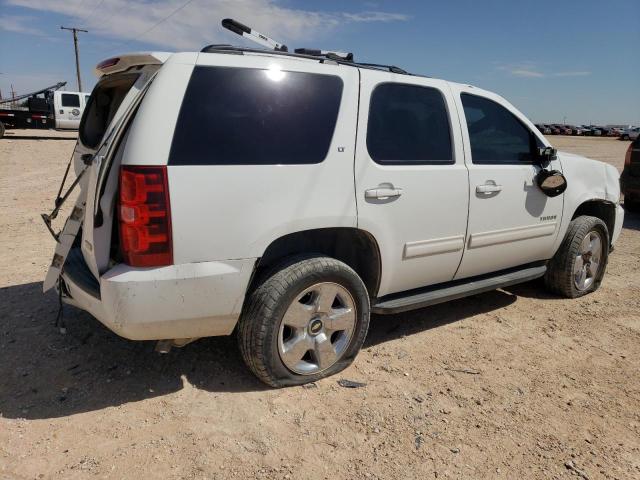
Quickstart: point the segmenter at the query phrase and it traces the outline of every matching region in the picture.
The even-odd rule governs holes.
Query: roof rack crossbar
[[[231,18],[226,18],[221,21],[223,27],[237,34],[255,42],[261,45],[272,49],[275,51],[282,51],[287,52],[288,50],[287,46],[274,40],[259,32]]]

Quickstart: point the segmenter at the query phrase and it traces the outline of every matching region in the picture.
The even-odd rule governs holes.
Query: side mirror
[[[557,159],[557,149],[552,147],[542,147],[538,149],[538,159],[542,165],[547,164],[553,160]]]
[[[563,193],[567,187],[567,180],[561,172],[557,170],[549,170],[541,169],[536,178],[536,183],[543,193],[549,197],[554,197]]]

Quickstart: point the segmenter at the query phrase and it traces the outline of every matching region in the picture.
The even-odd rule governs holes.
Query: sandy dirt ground
[[[41,283],[54,246],[38,215],[49,209],[74,144],[73,133],[12,132],[0,141],[0,441],[0,479],[79,478],[270,478],[281,479],[531,478],[639,479],[640,471],[640,217],[629,214],[600,291],[579,300],[566,300],[547,294],[537,281],[401,315],[373,317],[366,346],[350,369],[307,388],[268,389],[244,368],[233,337],[204,339],[163,356],[153,353],[153,342],[131,342],[117,337],[86,313],[66,307],[67,336],[52,327],[58,307],[54,293],[41,294]],[[556,146],[621,166],[628,143],[611,139],[550,137]],[[340,377],[366,383],[363,388],[347,389],[336,384]]]

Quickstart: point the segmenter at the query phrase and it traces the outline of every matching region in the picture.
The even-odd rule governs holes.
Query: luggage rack
[[[348,53],[304,48],[299,48],[290,53],[287,46],[272,39],[232,19],[223,19],[222,26],[235,33],[270,49],[264,48],[252,48],[242,47],[225,44],[214,44],[206,46],[200,51],[204,53],[226,53],[230,54],[261,53],[314,60],[324,63],[334,63],[361,68],[385,71],[398,74],[408,75],[412,74],[397,66],[373,63],[355,62],[352,53]]]

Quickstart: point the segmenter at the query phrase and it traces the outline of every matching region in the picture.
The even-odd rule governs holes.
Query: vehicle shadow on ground
[[[58,307],[57,296],[51,292],[42,295],[40,282],[0,288],[0,415],[6,418],[46,419],[54,418],[126,404],[179,391],[185,381],[199,389],[217,392],[237,392],[258,391],[268,389],[246,369],[238,352],[234,336],[202,339],[181,349],[174,349],[167,355],[154,353],[154,342],[136,342],[123,339],[112,333],[86,313],[65,305],[67,335],[62,335],[53,327]],[[431,329],[475,315],[503,308],[516,300],[516,296],[505,292],[496,291],[404,314],[373,316],[365,347],[370,347],[404,336]]]

